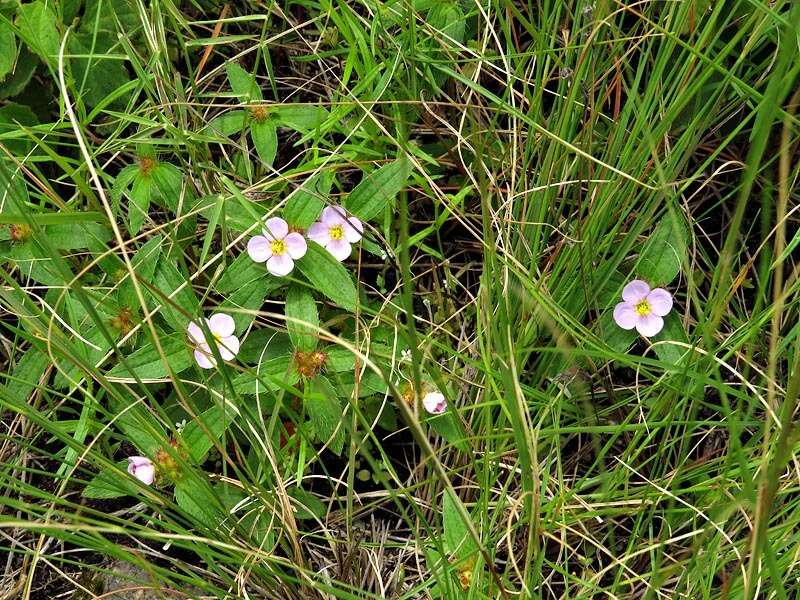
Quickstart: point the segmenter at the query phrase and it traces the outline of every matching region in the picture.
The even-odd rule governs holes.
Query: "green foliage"
[[[41,0],[35,0],[34,2],[22,4],[18,7],[16,24],[19,29],[21,38],[25,41],[27,45],[47,63],[55,65],[58,56],[61,38],[56,17],[51,5]]]
[[[355,312],[356,306],[356,289],[351,275],[336,259],[321,246],[313,242],[309,242],[306,255],[296,262],[296,266],[310,282],[313,288],[317,290],[340,307],[346,310]]]
[[[17,50],[16,39],[12,28],[4,22],[0,22],[0,81],[6,78],[9,73],[11,73],[16,59]]]
[[[347,210],[362,220],[366,221],[375,217],[392,203],[395,198],[405,187],[411,171],[411,165],[407,158],[403,157],[383,166],[365,177],[361,182],[350,194],[344,204]]]
[[[0,513],[12,516],[4,530],[10,592],[25,597],[112,592],[96,575],[129,561],[148,574],[130,585],[207,598],[234,595],[351,598],[649,597],[794,599],[800,506],[793,469],[800,370],[796,217],[798,40],[800,4],[783,1],[639,3],[634,9],[601,2],[479,3],[447,0],[239,3],[108,0],[36,0],[0,3],[0,414]],[[326,206],[342,206],[367,225],[358,251],[340,262],[313,240],[288,276],[278,278],[250,259],[246,246],[270,214],[305,236]],[[611,312],[633,277],[670,290],[676,302],[659,333],[649,338],[617,327]],[[207,369],[198,365],[187,327],[217,313],[232,316],[240,351]],[[126,458],[135,454],[156,461],[158,477],[147,487],[127,473]],[[419,410],[416,389],[445,391],[450,405],[442,416]]]
[[[317,348],[318,336],[316,330],[319,326],[319,319],[316,304],[310,291],[306,288],[295,285],[289,288],[286,295],[286,302],[285,311],[287,318],[286,326],[288,330],[290,338],[295,349],[308,352]]]
[[[305,180],[300,186],[289,195],[284,208],[283,215],[289,224],[301,228],[306,229],[318,219],[325,205],[330,192],[333,181],[332,175],[327,171],[321,171]]]
[[[684,224],[679,221],[677,216],[666,215],[659,223],[649,237],[642,250],[637,266],[637,270],[653,287],[669,285],[678,275],[686,258],[687,250],[686,234]]]
[[[170,335],[160,336],[158,342],[161,347],[161,351],[154,345],[148,344],[125,357],[125,364],[121,363],[117,365],[108,373],[108,377],[136,377],[143,380],[156,379],[166,377],[172,374],[178,374],[190,366],[192,361],[189,353],[185,336],[179,333],[175,333]]]
[[[335,388],[325,377],[319,376],[311,380],[305,399],[305,405],[318,440],[324,443],[336,454],[341,454],[345,441],[345,431],[342,422],[342,408]]]

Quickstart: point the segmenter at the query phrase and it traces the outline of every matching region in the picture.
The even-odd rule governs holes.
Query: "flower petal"
[[[269,237],[269,233],[273,239],[281,240],[285,238],[289,230],[287,222],[283,219],[279,217],[273,217],[265,220],[265,236]]]
[[[329,233],[329,226],[321,222],[316,222],[310,226],[307,232],[308,238],[323,246],[327,245],[331,240]]]
[[[659,333],[663,327],[664,322],[662,317],[652,313],[647,315],[638,317],[636,324],[637,331],[642,335],[646,337],[650,337]]]
[[[360,220],[355,217],[350,217],[345,224],[344,231],[345,236],[350,243],[357,243],[361,238],[364,230],[363,225]]]
[[[223,360],[229,361],[233,359],[239,351],[240,345],[238,337],[230,334],[229,336],[223,337],[218,344],[218,349]]]
[[[216,365],[216,361],[210,352],[210,350],[207,346],[202,349],[199,348],[194,351],[194,356],[197,363],[201,368],[206,369],[211,369]]]
[[[294,232],[288,234],[284,240],[288,254],[291,258],[296,260],[303,257],[306,253],[307,249],[307,244],[304,237],[301,234]]]
[[[247,247],[248,254],[252,260],[258,263],[264,262],[272,256],[271,242],[264,236],[255,236],[249,240]]]
[[[293,270],[294,263],[291,257],[287,253],[279,256],[277,255],[271,257],[267,262],[267,269],[272,275],[279,276],[284,276],[289,274]]]
[[[190,340],[195,344],[201,344],[205,342],[205,336],[202,329],[198,323],[191,321],[188,326],[187,329]]]
[[[422,398],[423,405],[427,412],[434,414],[442,414],[446,409],[447,404],[443,394],[439,392],[429,392]]]
[[[635,311],[634,307],[626,302],[621,302],[614,307],[613,317],[618,326],[626,330],[630,330],[635,328],[638,317],[637,313]]]
[[[637,279],[630,282],[625,286],[622,292],[622,298],[627,302],[635,304],[646,298],[650,291],[650,287],[646,282]]]
[[[139,456],[133,456],[128,458],[129,463],[127,469],[129,474],[130,474],[146,485],[150,485],[153,483],[155,476],[155,468],[153,464],[148,458]]]
[[[346,219],[346,214],[343,208],[336,206],[328,206],[322,211],[321,222],[329,227],[335,225],[344,223]]]
[[[662,288],[653,289],[648,295],[647,300],[653,313],[658,316],[664,316],[668,314],[672,308],[673,304],[673,299],[671,294],[666,290]]]
[[[208,322],[210,331],[217,336],[223,337],[232,335],[235,330],[235,321],[231,316],[223,313],[217,313],[212,315]]]
[[[332,240],[326,245],[326,249],[340,262],[345,260],[351,255],[351,244],[345,239],[340,239],[338,240]]]

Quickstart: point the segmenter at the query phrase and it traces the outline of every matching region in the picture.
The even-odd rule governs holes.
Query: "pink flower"
[[[132,456],[128,458],[129,463],[127,467],[128,473],[146,485],[150,485],[153,483],[155,476],[155,466],[148,458],[140,456]]]
[[[444,413],[447,408],[447,403],[443,394],[439,392],[429,392],[422,398],[423,405],[427,412],[436,415]]]
[[[351,252],[351,244],[358,242],[362,238],[363,226],[360,220],[355,217],[347,218],[344,208],[329,206],[323,210],[320,221],[312,224],[308,231],[308,237],[312,240],[326,248],[338,261],[343,261],[349,257]]]
[[[215,344],[223,360],[227,361],[233,359],[239,350],[240,343],[237,337],[233,334],[235,330],[235,322],[231,316],[221,313],[216,313],[209,319],[205,319],[206,324],[212,336],[212,340]],[[205,336],[202,328],[195,322],[190,322],[188,326],[188,334],[190,339],[195,346],[194,356],[200,368],[209,369],[216,365],[216,361],[211,350],[210,345]]]
[[[641,280],[633,280],[624,287],[622,294],[623,302],[616,305],[613,315],[616,322],[622,329],[629,330],[635,328],[642,335],[646,337],[654,336],[660,332],[664,324],[663,317],[669,313],[673,304],[672,295],[666,290],[661,288],[651,289],[647,283]]]
[[[285,220],[279,217],[273,217],[265,221],[265,226],[262,231],[263,235],[257,235],[249,240],[247,250],[252,260],[259,263],[266,261],[267,270],[274,276],[286,276],[293,270],[294,261],[304,256],[307,250],[307,243],[301,234],[295,232],[289,233],[289,227]]]

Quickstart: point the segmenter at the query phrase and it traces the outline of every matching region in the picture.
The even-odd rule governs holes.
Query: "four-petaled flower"
[[[324,209],[320,220],[311,225],[308,231],[308,238],[323,246],[339,261],[343,261],[349,257],[351,252],[351,245],[357,242],[362,238],[363,226],[360,220],[355,217],[347,217],[345,211],[340,207],[329,206]]]
[[[287,222],[278,216],[265,220],[265,225],[262,231],[263,235],[256,235],[248,241],[247,252],[253,261],[261,263],[266,261],[267,270],[274,276],[286,276],[293,270],[294,261],[304,256],[307,250],[307,245],[303,236],[295,231],[290,233]]]
[[[239,339],[234,335],[235,323],[231,316],[222,313],[218,313],[205,320],[207,326],[212,336],[212,341],[216,346],[222,359],[226,361],[233,359],[239,350],[240,344]],[[216,365],[216,361],[212,353],[209,341],[207,341],[203,329],[195,322],[190,322],[188,326],[188,334],[195,347],[194,356],[200,368],[209,369]]]
[[[146,457],[138,456],[127,457],[129,462],[127,469],[128,473],[146,485],[150,485],[153,483],[155,476],[155,467],[151,460]]]
[[[437,391],[435,392],[430,392],[426,393],[422,400],[425,410],[431,414],[438,415],[444,413],[447,408],[447,403],[443,394]]]
[[[663,317],[667,315],[671,309],[673,304],[672,296],[667,290],[660,288],[651,289],[647,283],[641,280],[633,280],[624,287],[622,294],[623,302],[616,305],[613,314],[614,319],[621,328],[628,330],[635,328],[642,335],[646,337],[654,336],[660,332],[664,325]]]

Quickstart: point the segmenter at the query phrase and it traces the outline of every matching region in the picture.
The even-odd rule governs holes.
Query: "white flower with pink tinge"
[[[443,394],[437,391],[438,392],[429,392],[422,398],[423,405],[427,412],[436,415],[443,414],[447,408],[447,403]]]
[[[262,231],[263,235],[257,235],[249,240],[247,248],[248,253],[252,260],[259,263],[266,262],[267,269],[273,276],[286,276],[294,269],[294,261],[301,258],[306,254],[307,248],[306,241],[302,235],[296,232],[290,232],[287,222],[278,216],[265,220],[265,226]]]
[[[155,478],[155,466],[147,457],[137,456],[132,456],[128,458],[129,463],[127,468],[128,473],[146,485],[151,485]]]
[[[363,233],[363,225],[359,219],[355,217],[348,218],[343,208],[330,206],[324,209],[320,220],[311,225],[307,234],[310,239],[326,248],[339,262],[343,261],[349,257],[352,249],[351,245],[359,241]]]
[[[212,340],[216,346],[222,359],[226,361],[232,360],[239,351],[240,343],[238,338],[233,334],[235,330],[235,322],[231,316],[222,313],[218,313],[205,320],[207,326],[212,336]],[[188,326],[188,336],[195,347],[194,356],[200,368],[208,369],[212,368],[217,364],[203,330],[196,322],[190,322]]]
[[[622,292],[623,302],[616,305],[613,314],[614,319],[618,326],[626,330],[636,329],[643,336],[650,337],[659,333],[664,325],[663,317],[669,313],[673,304],[672,296],[667,290],[660,288],[651,289],[647,283],[641,280],[633,280],[625,286]]]

